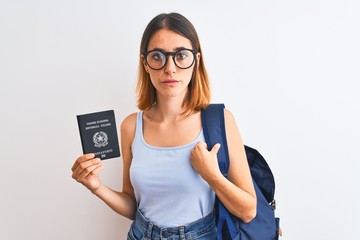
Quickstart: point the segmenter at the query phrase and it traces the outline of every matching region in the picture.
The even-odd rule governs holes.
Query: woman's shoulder
[[[224,115],[226,130],[230,132],[236,132],[240,131],[238,129],[237,122],[233,114],[230,110],[225,108],[224,111]]]
[[[121,132],[123,132],[130,133],[135,131],[136,127],[137,112],[134,112],[125,117],[121,124]]]
[[[230,121],[234,122],[235,120],[234,116],[230,110],[226,108],[224,108],[224,115],[225,119]]]

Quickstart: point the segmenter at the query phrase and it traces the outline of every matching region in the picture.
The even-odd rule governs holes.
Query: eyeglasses
[[[151,69],[155,70],[159,70],[163,68],[167,63],[169,54],[171,56],[172,56],[174,62],[177,67],[181,69],[187,69],[191,67],[194,63],[195,61],[195,57],[198,52],[199,51],[188,49],[183,48],[173,52],[166,52],[162,50],[157,50],[157,49],[145,52],[143,55],[145,59],[146,63]]]

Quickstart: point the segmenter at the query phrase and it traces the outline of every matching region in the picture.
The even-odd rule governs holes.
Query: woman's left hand
[[[212,180],[216,179],[222,175],[218,165],[217,154],[220,148],[220,144],[219,143],[215,144],[211,150],[209,151],[207,148],[207,144],[201,141],[199,141],[191,151],[190,159],[192,167],[193,167],[196,172],[200,174],[203,179],[208,182]]]

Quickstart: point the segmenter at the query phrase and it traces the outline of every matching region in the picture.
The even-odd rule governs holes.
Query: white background
[[[183,14],[192,21],[198,31],[213,90],[213,102],[223,102],[235,116],[245,143],[258,149],[268,161],[275,176],[278,207],[276,214],[280,217],[285,239],[292,240],[315,239],[357,239],[360,234],[359,141],[359,124],[360,8],[359,0],[307,0],[300,1],[278,0],[232,1],[172,1],[56,0],[0,0],[0,79],[1,129],[0,146],[1,150],[0,195],[0,239],[9,240],[32,239],[74,240],[125,239],[130,222],[112,211],[86,189],[72,179],[70,169],[76,157],[82,153],[76,119],[77,114],[114,109],[118,126],[126,115],[137,110],[135,90],[140,39],[146,24],[158,13],[176,11]],[[112,188],[122,190],[122,159],[106,160],[101,177]]]

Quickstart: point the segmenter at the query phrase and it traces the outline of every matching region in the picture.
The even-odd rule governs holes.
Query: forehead
[[[150,39],[147,50],[153,50],[151,49],[157,48],[162,49],[166,51],[173,51],[178,48],[182,47],[192,49],[192,45],[190,41],[190,40],[175,32],[167,29],[162,29],[155,32]]]

